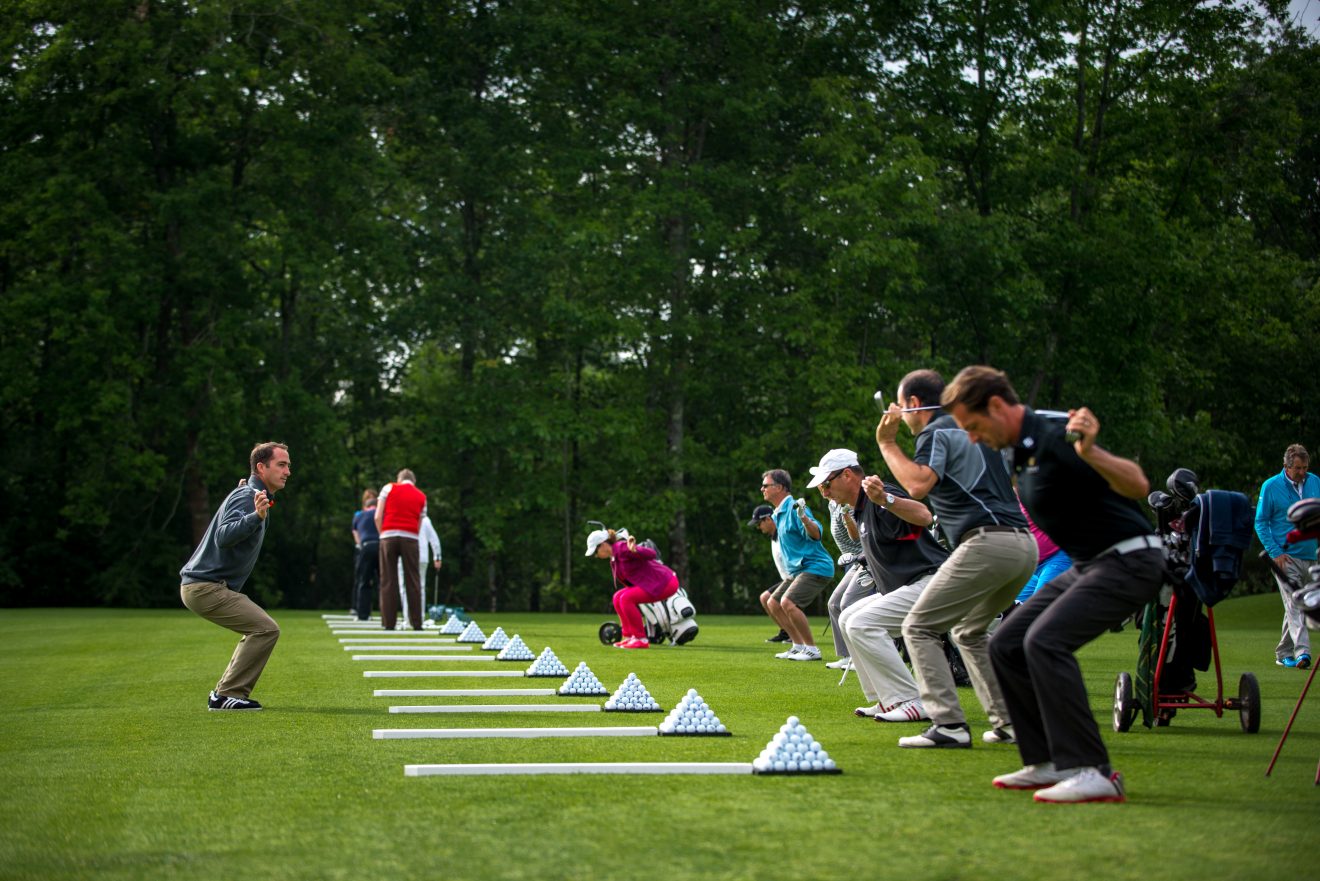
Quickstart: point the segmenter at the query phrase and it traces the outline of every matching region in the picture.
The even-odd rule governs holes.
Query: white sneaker
[[[995,788],[1017,790],[1030,790],[1050,787],[1067,779],[1076,773],[1074,769],[1058,771],[1052,762],[1039,763],[1041,764],[1028,765],[1017,771],[994,777],[992,783]]]
[[[1008,725],[984,731],[982,737],[983,742],[989,744],[1012,744],[1016,743],[1014,732],[1011,725]]]
[[[1094,767],[1076,768],[1076,773],[1064,780],[1048,788],[1039,790],[1033,795],[1036,802],[1055,803],[1125,802],[1125,794],[1121,774],[1114,772],[1107,776]]]
[[[857,707],[854,711],[854,715],[860,717],[873,718],[885,711],[885,707],[878,702],[869,706]]]
[[[952,725],[946,725],[932,724],[923,734],[899,738],[898,745],[903,748],[971,748],[972,744],[969,730],[966,723]]]
[[[790,655],[787,659],[794,661],[819,661],[823,660],[821,653],[818,647],[812,646],[807,646]]]
[[[790,648],[782,652],[775,654],[774,658],[783,659],[789,659],[798,652],[798,647],[790,647]]]
[[[851,657],[843,657],[835,661],[825,664],[825,667],[832,669],[846,670],[851,668]]]
[[[887,711],[875,714],[876,722],[914,722],[928,719],[920,699],[910,699],[897,704]]]

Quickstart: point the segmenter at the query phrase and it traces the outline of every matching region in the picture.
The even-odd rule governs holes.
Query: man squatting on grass
[[[798,661],[821,661],[821,653],[815,645],[809,622],[803,610],[830,584],[834,570],[833,561],[825,551],[821,542],[823,533],[820,525],[803,501],[795,505],[791,492],[791,478],[787,471],[775,469],[763,473],[760,489],[764,499],[773,509],[772,517],[780,546],[791,580],[762,595],[761,601],[768,614],[790,635],[793,644],[789,650],[776,654],[777,658]]]
[[[905,375],[898,388],[898,401],[883,415],[876,429],[877,444],[893,477],[916,500],[927,499],[953,551],[915,601],[901,628],[920,688],[923,707],[933,723],[923,734],[898,739],[903,748],[969,748],[972,741],[941,639],[946,630],[961,652],[975,692],[993,727],[982,736],[987,743],[1012,742],[1011,717],[990,662],[988,628],[1000,613],[1009,607],[1037,566],[1038,548],[1016,499],[1002,458],[983,444],[975,444],[948,414],[940,412],[940,397],[945,387],[941,376],[933,370],[917,370]],[[895,441],[900,423],[906,424],[916,437],[914,459],[909,459]]]
[[[250,455],[251,476],[231,492],[215,514],[196,550],[181,571],[181,598],[186,607],[203,618],[242,635],[226,670],[207,700],[210,710],[261,710],[261,705],[249,697],[271,654],[280,633],[278,624],[241,591],[257,560],[268,523],[268,514],[274,503],[270,497],[285,487],[291,473],[287,446],[276,442],[256,444]]]
[[[865,474],[854,451],[836,448],[823,455],[811,485],[818,485],[822,494],[833,501],[850,505],[854,510],[866,566],[879,589],[879,594],[858,599],[842,611],[838,626],[848,646],[865,698],[873,704],[855,709],[854,714],[881,722],[912,722],[927,718],[919,696],[918,686],[898,652],[894,637],[900,634],[904,620],[928,582],[949,555],[928,531],[934,519],[926,505],[911,499],[899,486]]]
[[[997,449],[1011,449],[1021,500],[1033,520],[1074,560],[1073,567],[1043,586],[999,626],[990,645],[991,657],[1011,713],[1023,769],[993,778],[995,788],[1037,790],[1034,799],[1043,802],[1125,801],[1121,776],[1113,771],[1091,710],[1075,652],[1156,598],[1164,579],[1165,549],[1135,500],[1145,498],[1150,486],[1139,465],[1096,446],[1099,422],[1087,407],[1070,411],[1066,429],[1041,418],[1020,402],[1005,374],[988,366],[963,368],[944,392],[940,400],[971,438]],[[1069,443],[1064,432],[1075,432],[1079,439]]]

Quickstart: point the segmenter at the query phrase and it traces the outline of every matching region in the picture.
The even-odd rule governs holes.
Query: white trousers
[[[853,666],[867,700],[887,708],[919,696],[917,683],[898,651],[893,637],[900,635],[904,620],[933,574],[932,573],[915,582],[885,594],[879,594],[860,600],[843,611],[840,617],[841,631],[850,651]]]

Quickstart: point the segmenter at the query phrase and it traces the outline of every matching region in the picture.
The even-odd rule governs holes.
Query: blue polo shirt
[[[791,577],[806,573],[832,578],[834,573],[834,562],[824,549],[822,542],[810,538],[794,507],[794,498],[789,494],[781,502],[772,516],[777,530],[780,547]],[[819,522],[808,507],[806,513],[808,518],[820,528]],[[825,536],[822,528],[819,535]]]
[[[1266,480],[1261,487],[1255,519],[1255,530],[1263,546],[1271,558],[1284,553],[1301,560],[1314,561],[1317,557],[1317,541],[1313,539],[1288,545],[1284,548],[1287,533],[1295,527],[1287,518],[1287,512],[1290,506],[1304,498],[1320,498],[1320,477],[1314,474],[1308,474],[1300,487],[1289,480],[1282,469],[1278,474]]]

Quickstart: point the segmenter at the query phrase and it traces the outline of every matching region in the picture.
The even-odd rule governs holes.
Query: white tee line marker
[[[495,658],[491,656],[434,655],[401,655],[379,654],[365,654],[361,655],[353,655],[351,660],[358,661],[440,661],[463,662],[494,662]]]
[[[589,774],[670,775],[680,774],[731,775],[751,775],[754,769],[750,763],[715,763],[675,762],[669,763],[620,762],[616,763],[525,763],[503,764],[418,764],[404,765],[404,774],[409,777],[436,776]]]
[[[389,713],[513,713],[524,712],[529,713],[552,712],[603,712],[600,704],[479,704],[477,705],[406,705],[389,707]]]
[[[523,688],[512,688],[510,689],[378,689],[374,691],[373,696],[380,697],[425,697],[490,696],[553,696],[557,693],[555,689]]]
[[[443,671],[432,671],[363,671],[364,678],[400,678],[423,677],[495,677],[524,678],[524,672],[520,670],[508,671],[485,670],[479,671],[459,671],[455,670]],[[409,660],[417,660],[417,658],[409,658]]]
[[[329,634],[336,636],[362,637],[390,639],[406,639],[429,638],[433,639],[439,636],[437,631],[417,631],[407,630],[389,631],[378,627],[374,628],[360,628],[332,629]]]
[[[619,737],[658,736],[658,727],[636,727],[528,728],[475,728],[405,729],[374,729],[373,739],[443,739],[466,738],[540,738],[563,737]]]
[[[403,645],[397,643],[378,643],[346,645],[342,647],[344,651],[374,650],[411,651],[436,651],[441,649],[436,645],[411,643]],[[443,651],[463,651],[468,652],[473,651],[473,646],[452,646],[443,646]]]
[[[456,638],[440,638],[430,637],[424,634],[394,634],[383,632],[374,636],[360,636],[342,637],[338,640],[341,644],[386,643],[393,645],[456,645]]]

